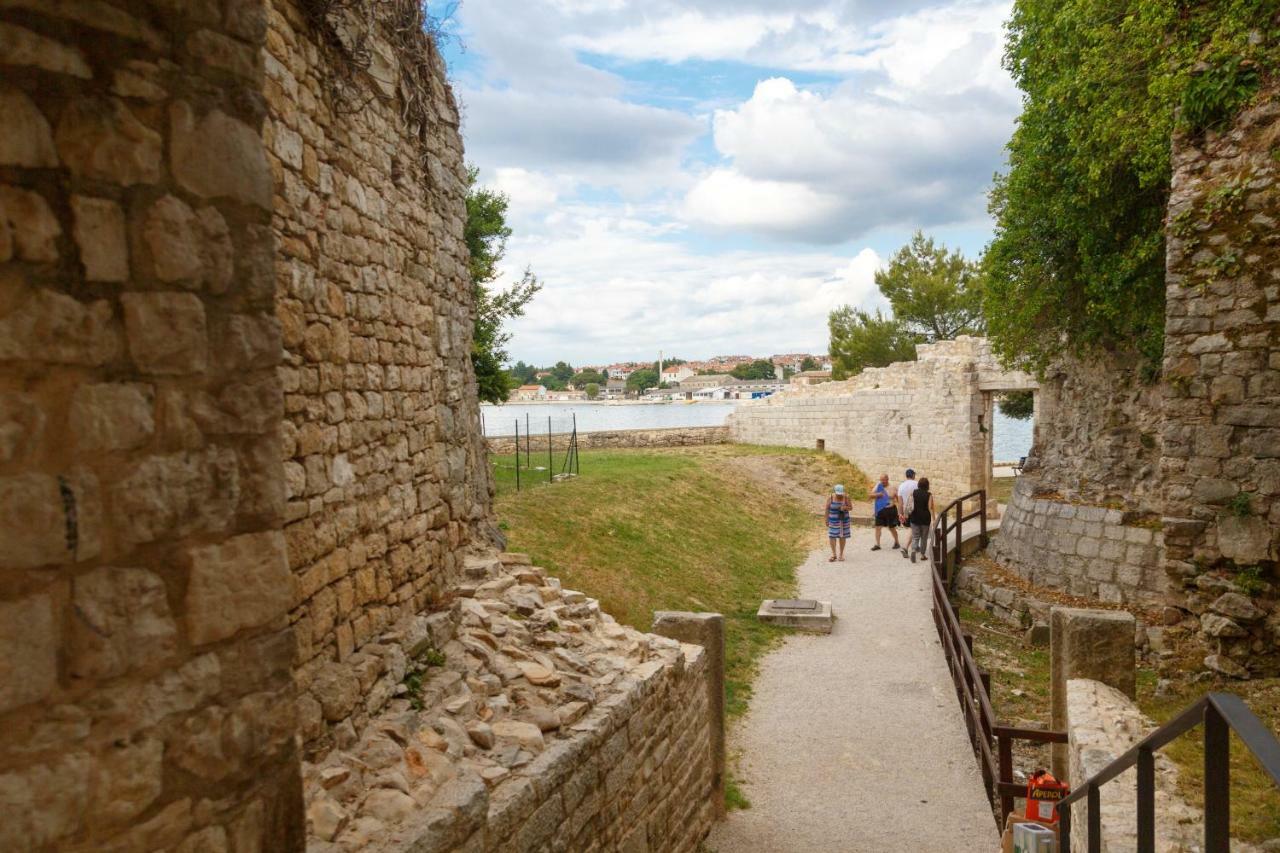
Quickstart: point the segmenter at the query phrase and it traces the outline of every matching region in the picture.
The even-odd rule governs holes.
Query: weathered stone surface
[[[216,109],[198,117],[190,104],[179,101],[170,106],[171,149],[170,165],[176,179],[183,188],[201,197],[210,198],[224,197],[266,209],[271,207],[272,183],[260,136],[252,128]]]
[[[129,350],[134,363],[146,373],[176,375],[198,373],[205,370],[208,360],[208,337],[203,303],[195,295],[176,293],[130,293],[122,296]]]
[[[31,849],[49,845],[75,832],[82,825],[84,804],[87,796],[87,785],[92,765],[90,757],[82,752],[71,752],[53,761],[0,774],[0,810],[7,818],[0,822],[0,848],[11,850]],[[0,631],[4,630],[4,623],[0,621]]]
[[[73,617],[71,631],[69,672],[75,678],[110,678],[136,667],[146,667],[163,661],[176,653],[178,632],[170,611],[164,584],[157,574],[143,569],[102,567],[77,577],[73,585]]]
[[[65,511],[61,485],[53,476],[31,473],[10,477],[0,478],[0,541],[6,543],[0,558],[0,564],[6,568],[31,568],[57,562],[72,555],[67,538]]]
[[[55,141],[62,164],[78,177],[112,182],[125,186],[143,183],[155,183],[160,179],[163,141],[159,133],[147,126],[120,99],[77,98],[63,109],[55,134]]]
[[[1248,636],[1248,632],[1235,622],[1228,618],[1214,613],[1206,613],[1201,616],[1201,628],[1205,634],[1215,638]]]
[[[129,278],[128,246],[125,233],[125,219],[122,209],[115,202],[105,199],[77,195],[72,197],[71,204],[74,220],[73,234],[79,251],[86,278],[91,281],[124,282]]]
[[[16,90],[7,88],[0,88],[0,113],[6,117],[6,132],[0,136],[0,164],[31,168],[48,168],[58,165],[50,125],[44,116],[28,96]]]
[[[73,45],[64,44],[19,26],[0,21],[0,62],[7,65],[35,67],[47,71],[88,79],[92,77],[92,72],[81,51]],[[3,114],[12,119],[12,115],[6,110]]]
[[[1218,547],[1223,557],[1232,560],[1241,565],[1247,565],[1274,558],[1275,554],[1272,547],[1272,528],[1265,518],[1257,516],[1241,517],[1228,513],[1220,518],[1218,524]]]
[[[43,594],[0,603],[0,712],[44,699],[52,693],[57,683],[57,652],[60,642],[51,599]],[[4,785],[0,782],[0,804],[5,803]],[[14,542],[20,540],[5,536],[3,541]],[[0,828],[0,838],[4,837],[4,830]],[[16,812],[6,811],[11,817]]]
[[[1207,656],[1204,660],[1204,664],[1208,669],[1233,678],[1245,679],[1249,678],[1250,674],[1247,668],[1223,654],[1214,653]]]
[[[1240,622],[1248,623],[1260,620],[1266,614],[1254,602],[1245,596],[1235,592],[1226,592],[1213,601],[1210,607],[1213,611]]]
[[[38,362],[89,365],[101,365],[109,362],[118,356],[123,346],[120,329],[114,317],[111,305],[105,300],[83,303],[71,297],[45,289],[39,289],[26,293],[8,314],[0,317],[0,361],[26,359]],[[0,290],[5,283],[0,279]]]
[[[73,394],[69,412],[69,422],[76,446],[91,451],[108,451],[129,449],[144,444],[151,438],[155,428],[153,412],[154,407],[152,386],[139,383],[102,383],[81,386]]]
[[[1130,697],[1136,695],[1136,658],[1135,639],[1136,621],[1132,614],[1124,612],[1053,607],[1050,613],[1051,641],[1051,725],[1063,731],[1068,724],[1068,682],[1074,679],[1087,679],[1099,682]],[[1053,751],[1054,773],[1066,776],[1067,751],[1059,743]]]
[[[163,763],[164,745],[159,739],[148,739],[138,743],[119,743],[111,745],[105,755],[98,759],[90,789],[86,817],[95,824],[113,826],[126,823],[145,811],[161,795],[163,788]]]
[[[220,544],[194,548],[187,553],[192,571],[186,597],[188,632],[193,643],[202,644],[226,638],[243,629],[262,627],[282,620],[291,602],[291,586],[284,537],[278,531],[235,536]]]
[[[325,719],[335,722],[345,719],[355,707],[360,697],[360,683],[349,667],[330,664],[322,667],[316,672],[308,689],[310,694],[318,700],[324,713]]]
[[[56,242],[61,233],[61,227],[44,198],[37,193],[0,185],[0,216],[6,221],[12,244],[12,254],[21,260],[33,262],[50,262],[58,259]]]
[[[149,542],[169,536],[179,536],[197,532],[219,532],[225,530],[233,518],[239,494],[239,478],[235,453],[229,450],[212,448],[204,451],[150,456],[112,489],[113,518],[119,537],[131,544]]]

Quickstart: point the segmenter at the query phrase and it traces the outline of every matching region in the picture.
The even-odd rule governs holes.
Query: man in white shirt
[[[918,487],[915,469],[908,468],[905,472],[906,479],[900,484],[897,490],[897,506],[899,517],[905,519],[908,511],[908,500]],[[902,557],[907,558],[909,554],[912,542],[912,532],[908,526],[906,545],[901,550]]]

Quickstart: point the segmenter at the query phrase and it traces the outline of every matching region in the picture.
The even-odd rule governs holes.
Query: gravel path
[[[740,756],[737,771],[751,808],[734,812],[713,830],[707,848],[718,853],[806,853],[812,851],[887,853],[914,851],[981,853],[999,850],[999,840],[931,616],[928,563],[912,564],[890,549],[871,553],[872,531],[855,527],[844,563],[827,563],[828,551],[814,551],[798,571],[801,596],[832,601],[837,620],[832,635],[794,635],[764,659],[747,716],[730,732],[729,751]]]

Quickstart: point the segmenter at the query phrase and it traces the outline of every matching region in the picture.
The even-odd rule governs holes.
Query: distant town
[[[675,357],[646,362],[634,361],[578,366],[561,361],[549,367],[538,367],[519,361],[508,370],[513,388],[509,402],[563,402],[585,400],[608,400],[683,401],[748,399],[768,396],[790,385],[816,384],[832,379],[832,363],[826,354],[784,353],[765,357],[746,355],[722,355],[703,360],[686,360]]]

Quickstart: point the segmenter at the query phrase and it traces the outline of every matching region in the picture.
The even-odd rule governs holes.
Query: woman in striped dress
[[[828,562],[843,561],[846,542],[851,534],[851,525],[850,514],[851,504],[842,484],[836,484],[826,504],[825,511],[827,522],[829,541],[832,554]]]

